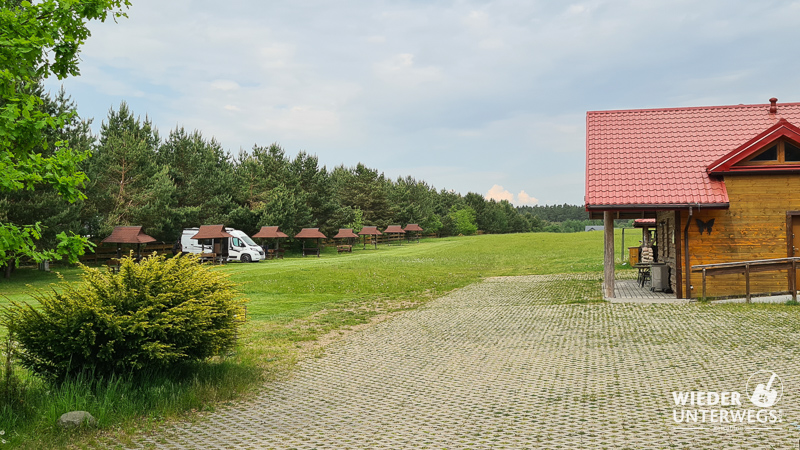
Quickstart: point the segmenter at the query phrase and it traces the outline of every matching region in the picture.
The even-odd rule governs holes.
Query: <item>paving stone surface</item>
[[[259,397],[212,413],[193,424],[180,424],[137,440],[134,447],[174,449],[346,449],[460,448],[713,449],[796,449],[800,438],[800,308],[732,305],[568,303],[563,300],[583,296],[582,289],[571,290],[578,278],[593,282],[598,275],[498,277],[473,285],[332,344],[321,358],[306,360],[291,379],[269,385]],[[673,391],[745,391],[749,377],[762,368],[776,372],[782,380],[782,396],[772,408],[783,414],[776,424],[744,423],[730,429],[728,423],[675,423]],[[759,409],[743,397],[742,409]],[[719,409],[700,406],[688,409]]]

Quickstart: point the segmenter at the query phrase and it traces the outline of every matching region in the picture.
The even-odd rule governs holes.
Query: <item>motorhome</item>
[[[225,231],[233,237],[212,240],[208,239],[196,240],[191,238],[198,233],[199,227],[184,229],[180,238],[176,245],[176,250],[184,254],[189,253],[199,254],[212,252],[221,255],[227,254],[227,261],[258,262],[265,258],[263,249],[259,246],[244,232],[231,228],[225,228]]]

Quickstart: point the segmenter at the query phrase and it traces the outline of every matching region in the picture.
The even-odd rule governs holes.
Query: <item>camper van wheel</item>
[[[240,259],[241,259],[242,262],[247,263],[251,262],[251,256],[248,254],[242,254]]]

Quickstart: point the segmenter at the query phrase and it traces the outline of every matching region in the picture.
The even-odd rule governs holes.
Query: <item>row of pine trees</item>
[[[147,118],[141,119],[123,102],[104,119],[97,137],[91,133],[91,121],[74,116],[66,126],[47,138],[53,145],[59,140],[68,140],[71,147],[87,152],[81,170],[86,173],[85,200],[70,204],[48,190],[11,192],[0,198],[0,220],[15,223],[41,223],[45,228],[42,244],[47,245],[61,230],[101,238],[118,225],[142,225],[147,233],[161,241],[174,242],[183,228],[209,224],[225,224],[253,234],[263,225],[278,226],[290,236],[305,227],[318,227],[327,235],[333,235],[340,228],[360,228],[365,225],[386,226],[392,224],[418,223],[429,233],[443,235],[472,234],[480,230],[487,233],[542,231],[547,224],[529,212],[521,212],[507,201],[495,202],[475,193],[461,194],[446,189],[438,190],[424,181],[409,177],[390,180],[377,170],[359,164],[354,167],[337,166],[331,170],[320,165],[317,157],[302,151],[291,157],[277,144],[260,146],[232,155],[213,139],[207,139],[199,132],[176,128],[163,137]],[[62,90],[55,98],[45,95],[45,109],[51,112],[76,109],[74,103]]]

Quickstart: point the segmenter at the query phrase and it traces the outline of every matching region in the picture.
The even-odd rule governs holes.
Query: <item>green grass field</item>
[[[248,323],[243,327],[236,353],[208,363],[136,380],[112,380],[89,388],[90,382],[57,387],[49,386],[17,368],[23,387],[22,410],[6,407],[0,414],[0,430],[6,430],[8,442],[30,448],[59,445],[71,440],[91,442],[96,434],[89,432],[78,436],[57,431],[53,425],[58,415],[71,409],[88,410],[98,415],[104,432],[123,436],[133,434],[166,420],[194,411],[211,409],[220,402],[242,397],[258,389],[266,382],[288,376],[299,359],[320,355],[325,344],[367,323],[416,306],[453,290],[492,276],[589,272],[598,273],[597,279],[577,289],[564,290],[580,293],[581,299],[562,299],[566,302],[588,299],[599,300],[602,265],[603,234],[598,232],[567,234],[536,233],[427,239],[422,242],[363,249],[358,245],[352,254],[337,254],[334,247],[326,249],[320,258],[289,255],[286,259],[247,264],[233,263],[216,269],[228,273],[248,300]],[[11,280],[0,280],[0,305],[10,300],[31,301],[30,292],[58,289],[58,274],[22,268],[16,271]],[[77,268],[55,269],[67,281],[79,281],[81,271]]]

